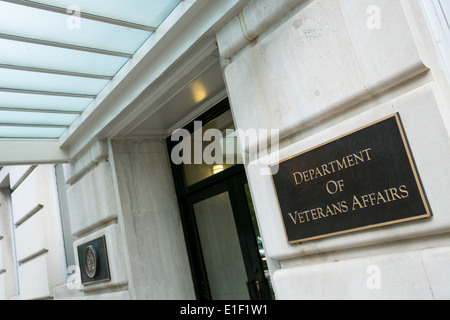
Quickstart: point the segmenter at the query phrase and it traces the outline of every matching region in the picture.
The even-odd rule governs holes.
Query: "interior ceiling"
[[[221,67],[219,62],[217,48],[212,54],[208,56],[200,62],[185,76],[179,79],[176,84],[172,85],[168,91],[148,107],[146,111],[118,134],[116,138],[135,137],[167,137],[175,130],[183,126],[227,96]]]

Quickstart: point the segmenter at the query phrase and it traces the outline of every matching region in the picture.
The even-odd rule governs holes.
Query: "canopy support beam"
[[[0,165],[6,166],[7,165],[26,165],[49,164],[64,163],[69,162],[70,158],[68,153],[59,147],[59,140],[16,139],[0,139]]]

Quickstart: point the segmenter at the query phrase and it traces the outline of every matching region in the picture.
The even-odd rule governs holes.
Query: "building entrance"
[[[267,264],[258,227],[244,168],[239,162],[239,157],[235,155],[236,163],[220,164],[188,164],[172,165],[182,219],[197,298],[201,300],[263,300],[272,299],[272,292]],[[227,100],[200,119],[204,125],[202,129],[214,127],[220,130],[231,129],[233,124]],[[176,144],[170,141],[168,149],[172,151]],[[229,151],[223,154],[231,156]]]

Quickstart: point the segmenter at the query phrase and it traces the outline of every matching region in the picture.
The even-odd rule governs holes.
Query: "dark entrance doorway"
[[[268,269],[244,168],[239,162],[239,157],[235,157],[235,163],[221,164],[184,164],[176,165],[172,163],[172,167],[190,262],[197,298],[201,300],[267,300],[273,297]],[[225,140],[234,139],[233,133],[226,135],[234,126],[229,108],[228,101],[226,100],[196,120],[202,122],[202,129],[213,128],[223,130]],[[168,144],[170,153],[177,144],[169,137]],[[190,125],[185,128],[192,134],[198,129],[198,122],[197,127]],[[226,155],[231,156],[229,150]]]

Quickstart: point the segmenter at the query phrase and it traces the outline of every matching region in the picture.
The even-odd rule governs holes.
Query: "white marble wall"
[[[279,129],[281,139],[292,135],[315,122],[342,112],[363,101],[369,99],[381,91],[394,86],[428,70],[419,54],[406,20],[400,1],[377,1],[382,11],[382,30],[367,30],[366,23],[367,18],[366,9],[374,1],[325,1],[315,0],[282,26],[258,41],[256,45],[248,47],[242,54],[237,54],[225,69],[225,77],[237,126],[242,129]],[[223,49],[219,41],[219,48]]]
[[[116,200],[111,167],[109,162],[103,162],[88,173],[81,179],[71,186],[67,191],[70,220],[73,235],[77,236],[81,236],[98,227],[104,224],[117,219],[118,215]]]
[[[288,14],[267,26],[250,42],[241,41],[247,26],[233,20],[218,33],[218,42],[233,113],[237,127],[241,129],[279,129],[281,140],[280,159],[284,159],[319,145],[396,112],[400,114],[408,140],[434,216],[430,219],[343,235],[294,245],[287,244],[271,179],[261,174],[261,170],[268,167],[256,161],[247,167],[250,184],[267,255],[271,260],[274,288],[279,299],[307,299],[450,298],[450,290],[441,284],[450,282],[449,275],[439,271],[438,265],[448,266],[447,254],[450,243],[449,184],[446,178],[450,175],[450,147],[449,134],[450,86],[426,24],[418,1],[386,0],[329,0],[297,1],[287,1],[296,9]],[[239,15],[240,22],[255,21],[249,18],[260,13],[254,7],[259,2],[254,0]],[[368,284],[374,269],[382,279],[381,286],[373,288]],[[264,15],[280,15],[280,9],[264,6]],[[379,26],[368,23],[374,16],[373,5],[379,12]],[[251,150],[248,145],[244,152]],[[259,158],[256,153],[251,158]]]
[[[2,297],[8,299],[14,298],[23,300],[44,299],[53,298],[53,287],[63,284],[64,280],[65,259],[61,239],[61,225],[59,217],[59,210],[53,166],[48,165],[28,166],[5,167],[1,170],[7,174],[8,183],[12,190],[10,209],[7,200],[3,204],[7,205],[2,211],[3,215],[12,213],[12,221],[8,221],[4,215],[1,221],[3,230],[10,228],[11,232],[7,244],[3,249],[9,251],[9,267],[4,275],[8,275],[9,286],[8,293]],[[19,286],[16,286],[16,273]],[[16,262],[18,266],[16,272],[15,267]]]
[[[67,191],[67,197],[70,216],[71,231],[77,238],[73,245],[75,254],[78,246],[105,235],[111,276],[112,280],[90,285],[81,285],[79,281],[56,288],[57,298],[62,299],[106,300],[115,299],[195,299],[195,296],[171,172],[169,159],[164,141],[158,140],[114,140],[110,142],[96,142],[65,168],[66,182],[71,185]],[[75,263],[79,265],[78,256]]]
[[[120,222],[120,211],[118,207],[118,194],[115,174],[109,156],[108,144],[104,141],[96,141],[87,148],[68,164],[64,164],[64,175],[67,186],[67,201],[70,220],[70,228],[72,235],[76,237],[73,245],[76,267],[83,268],[79,263],[77,247],[95,239],[105,236],[110,274],[111,279],[108,281],[85,285],[81,283],[80,273],[74,269],[73,277],[65,284],[55,289],[57,299],[78,299],[82,300],[115,299],[119,297],[126,299],[130,298],[128,289],[129,285],[129,274],[127,264],[127,254],[125,250],[122,226]]]
[[[131,296],[137,299],[195,299],[192,279],[175,191],[165,141],[157,139],[141,140],[128,139],[130,140],[116,140],[112,142],[114,161],[120,199],[123,225],[126,239],[131,273],[130,286]]]

